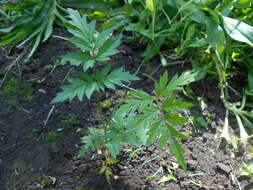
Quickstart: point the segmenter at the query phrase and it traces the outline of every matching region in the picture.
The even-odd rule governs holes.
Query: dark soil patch
[[[34,89],[32,102],[30,102],[21,97],[17,97],[18,105],[10,105],[10,96],[0,95],[0,189],[5,190],[33,190],[38,189],[81,190],[122,189],[126,190],[143,189],[147,190],[159,189],[182,190],[199,189],[232,190],[239,189],[238,183],[245,189],[251,189],[252,180],[245,178],[236,179],[238,171],[242,164],[243,156],[239,150],[233,150],[229,145],[222,149],[218,149],[219,140],[219,132],[223,125],[225,110],[219,99],[219,92],[216,81],[212,80],[196,83],[192,87],[197,96],[204,96],[206,100],[202,110],[196,109],[195,111],[211,121],[207,128],[200,128],[197,133],[192,133],[192,128],[190,122],[180,130],[189,135],[189,140],[181,142],[186,150],[185,156],[188,168],[186,172],[176,165],[175,158],[170,156],[168,145],[162,151],[158,151],[155,144],[148,148],[142,147],[133,154],[134,150],[126,145],[118,158],[119,162],[113,166],[112,186],[108,185],[104,176],[98,174],[100,157],[95,153],[90,153],[85,157],[78,159],[77,155],[79,150],[81,134],[76,131],[80,128],[86,133],[87,127],[96,127],[100,122],[97,115],[95,99],[85,100],[81,103],[76,100],[71,103],[65,102],[54,106],[49,103],[56,95],[63,80],[72,71],[69,66],[57,68],[52,74],[48,73],[53,65],[53,60],[57,56],[73,50],[67,43],[59,39],[51,38],[47,43],[42,44],[32,60],[28,63],[13,67],[11,75],[17,76],[21,72],[23,79]],[[112,58],[112,64],[116,67],[124,66],[127,71],[135,72],[142,62],[140,50],[123,45],[119,48],[120,53]],[[132,84],[133,88],[140,88],[146,91],[152,91],[153,83],[144,73],[149,73],[157,69],[154,76],[156,80],[165,68],[158,68],[159,64],[155,59],[153,64],[142,67],[139,76],[141,80]],[[184,65],[176,65],[166,68],[171,76],[190,68],[189,64],[185,63]],[[117,93],[110,91],[102,95],[102,100],[111,99],[116,102],[120,97]],[[69,120],[73,115],[77,121],[68,128],[58,132],[64,121]],[[1,70],[11,61],[1,49]],[[170,169],[175,179],[163,183],[159,183],[163,176],[168,176]],[[56,135],[57,141],[49,143],[48,137],[50,133]],[[231,126],[236,128],[235,121],[231,119]],[[19,53],[22,49],[14,52],[14,56]],[[1,80],[5,76],[2,71]],[[47,119],[50,112],[53,114]]]

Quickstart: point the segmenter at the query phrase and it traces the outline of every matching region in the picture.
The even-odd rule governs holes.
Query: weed
[[[61,123],[61,127],[57,129],[58,132],[62,132],[61,131],[70,129],[77,124],[77,117],[73,115],[70,117],[70,119],[62,121]]]
[[[1,94],[10,98],[10,104],[12,104],[14,106],[18,106],[19,104],[19,102],[17,98],[21,97],[22,98],[26,101],[31,102],[33,98],[33,88],[24,82],[20,77],[11,76],[9,77],[8,77],[3,85],[2,89],[0,90],[0,94]]]
[[[52,131],[50,131],[47,136],[46,138],[46,142],[49,146],[52,152],[56,152],[60,151],[56,148],[55,144],[56,145],[60,139],[60,135],[56,132]]]
[[[75,36],[69,41],[82,50],[82,51],[61,56],[62,60],[61,64],[64,65],[69,61],[71,65],[76,66],[82,65],[84,71],[77,73],[80,78],[69,78],[69,85],[62,87],[62,91],[52,100],[52,103],[62,102],[66,100],[73,100],[76,96],[81,102],[84,95],[89,99],[95,91],[99,110],[100,118],[102,121],[102,128],[89,128],[89,135],[84,136],[81,140],[84,145],[82,146],[78,156],[80,157],[90,150],[94,151],[97,150],[98,154],[103,154],[106,160],[102,162],[100,173],[105,175],[108,182],[110,184],[111,165],[117,162],[116,157],[123,148],[121,143],[125,142],[129,143],[133,146],[138,147],[143,144],[148,146],[153,142],[159,140],[160,142],[159,149],[161,150],[166,144],[169,139],[170,143],[170,153],[176,156],[177,160],[182,167],[186,170],[186,165],[183,154],[184,150],[176,138],[184,139],[188,138],[173,127],[180,126],[189,121],[178,113],[193,105],[178,98],[172,93],[176,90],[182,90],[184,86],[194,81],[196,74],[190,71],[184,73],[180,76],[176,75],[169,81],[167,72],[164,73],[159,82],[155,82],[155,95],[151,95],[141,90],[137,90],[131,91],[125,99],[115,106],[109,118],[105,118],[102,112],[103,104],[100,99],[99,93],[107,88],[115,89],[115,85],[122,86],[123,82],[128,82],[139,79],[121,69],[111,70],[109,65],[105,66],[105,63],[99,63],[103,66],[101,70],[97,69],[99,62],[110,60],[109,56],[116,54],[118,52],[115,48],[120,44],[121,35],[111,38],[112,29],[102,31],[99,35],[95,29],[95,22],[87,23],[85,15],[82,17],[78,12],[68,8],[68,11],[70,20],[69,24],[73,26],[67,30]],[[92,75],[86,72],[91,69]]]

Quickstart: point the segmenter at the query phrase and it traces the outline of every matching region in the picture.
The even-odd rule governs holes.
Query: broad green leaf
[[[113,17],[106,20],[102,25],[102,29],[106,29],[110,28],[113,29],[117,29],[127,24],[127,19],[125,15],[117,15]]]
[[[216,21],[212,18],[208,18],[206,21],[207,35],[207,40],[208,42],[214,49],[218,46],[225,46],[226,43],[225,38],[224,32],[218,23],[218,21]]]
[[[243,42],[248,44],[251,46],[253,46],[253,27],[245,23],[235,19],[229,18],[231,17],[222,16],[223,22],[224,27],[228,35],[233,39],[237,41]]]
[[[245,8],[249,8],[251,6],[252,2],[252,0],[235,0],[234,2],[233,0],[233,5],[237,8],[241,8],[239,9]]]

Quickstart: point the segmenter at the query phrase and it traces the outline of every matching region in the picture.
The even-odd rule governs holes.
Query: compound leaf
[[[70,102],[72,100],[77,96],[81,102],[83,98],[84,93],[86,95],[89,100],[96,87],[96,83],[93,81],[85,81],[78,78],[69,78],[68,80],[70,84],[66,86],[63,86],[62,89],[63,91],[57,94],[57,95],[52,101],[52,103],[62,102],[68,99],[69,99]]]
[[[80,157],[82,156],[90,150],[95,151],[95,149],[99,148],[99,147],[104,145],[103,138],[101,138],[103,134],[103,131],[100,129],[89,128],[88,127],[90,134],[81,138],[81,142],[85,144],[82,147],[81,145],[81,150],[79,152],[78,157]]]
[[[90,61],[94,60],[93,59],[93,58],[87,54],[85,53],[78,52],[74,53],[69,53],[65,55],[61,55],[62,63],[60,63],[64,65],[67,61],[69,61],[71,65],[75,66],[79,66],[80,64]],[[92,64],[86,68],[88,68],[94,65]],[[94,64],[94,61],[93,62]]]
[[[105,41],[104,43],[99,49],[96,59],[98,61],[106,61],[110,59],[109,56],[113,55],[119,52],[115,49],[115,48],[120,45],[120,41],[122,37],[122,34],[119,35],[114,38],[115,39],[110,38]]]
[[[111,37],[112,29],[106,29],[108,30],[103,30],[99,35],[96,40],[94,48],[96,48],[94,49],[98,48],[105,43],[106,40]]]
[[[121,82],[125,81],[123,82],[129,82],[133,80],[138,80],[138,78],[132,75],[128,72],[124,72],[123,69],[124,68],[121,68],[117,69],[113,71],[105,77],[100,82],[101,82],[107,87],[113,89],[115,89],[115,85],[121,86],[124,84]]]
[[[187,169],[185,161],[183,154],[185,152],[184,148],[180,145],[173,135],[172,131],[171,133],[171,129],[172,128],[168,127],[169,131],[168,129],[168,134],[170,141],[170,152],[173,156],[175,153],[176,157],[176,158],[179,163],[183,168],[185,170]]]
[[[178,113],[166,113],[165,116],[165,118],[171,125],[176,126],[180,126],[184,124],[188,121],[186,118],[182,117],[179,116]]]
[[[165,111],[170,112],[179,111],[183,111],[185,109],[193,106],[193,104],[189,102],[185,102],[181,99],[179,99],[175,100],[176,96],[172,96],[168,98],[162,103],[162,107]]]

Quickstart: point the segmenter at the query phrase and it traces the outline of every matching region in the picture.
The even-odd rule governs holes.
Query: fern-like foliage
[[[89,100],[94,91],[104,91],[105,87],[115,89],[115,85],[122,86],[124,82],[129,82],[133,80],[137,80],[138,78],[125,71],[121,68],[112,71],[109,65],[105,66],[100,70],[95,68],[99,61],[107,61],[111,59],[109,57],[119,52],[115,48],[120,45],[121,34],[115,37],[112,36],[112,30],[105,30],[100,33],[95,30],[96,22],[92,21],[88,23],[85,15],[81,16],[77,10],[68,9],[69,16],[68,27],[69,25],[68,31],[74,36],[68,41],[80,49],[80,51],[73,53],[69,53],[60,57],[62,58],[61,64],[64,65],[69,62],[72,66],[82,66],[84,72],[78,73],[79,77],[77,78],[69,78],[68,80],[69,84],[61,88],[62,92],[58,93],[56,97],[52,101],[52,103],[62,102],[66,100],[72,101],[76,96],[81,101],[82,101],[84,94]],[[92,73],[88,74],[86,71],[92,67]]]
[[[153,142],[157,140],[160,142],[159,147],[160,151],[169,141],[170,148],[170,153],[176,156],[177,160],[182,167],[186,170],[186,166],[183,154],[184,150],[177,140],[177,138],[184,140],[188,138],[180,132],[173,127],[177,126],[181,126],[187,122],[188,120],[179,114],[184,110],[194,105],[188,102],[186,102],[179,98],[177,99],[173,93],[176,90],[182,90],[183,86],[188,84],[194,81],[194,73],[190,72],[185,72],[180,76],[176,75],[168,82],[168,74],[166,71],[161,77],[159,82],[155,82],[155,89],[156,95],[152,96],[140,90],[130,92],[131,98],[126,100],[126,104],[122,105],[118,111],[118,112],[123,113],[127,113],[131,115],[136,112],[132,118],[136,121],[131,128],[136,131],[143,129],[147,132],[142,135],[146,136],[146,141],[142,142],[148,146]]]
[[[103,146],[107,147],[113,158],[116,158],[123,147],[121,143],[127,142],[136,147],[143,145],[149,146],[153,142],[159,140],[159,149],[161,150],[167,143],[169,140],[170,153],[175,156],[182,168],[186,169],[186,165],[183,153],[185,150],[180,144],[177,139],[185,140],[188,138],[174,127],[176,126],[181,126],[187,122],[188,120],[179,114],[184,110],[194,105],[179,98],[177,98],[172,94],[176,90],[182,90],[183,86],[193,82],[195,73],[189,72],[184,72],[181,76],[175,75],[170,82],[168,79],[168,74],[166,71],[161,77],[159,82],[155,83],[156,96],[153,96],[141,90],[131,91],[128,99],[126,99],[125,104],[121,105],[113,117],[108,123],[107,131],[102,138],[103,138],[103,142],[99,141]],[[81,148],[86,151],[94,149],[94,142],[88,138],[85,138],[84,144]],[[97,139],[94,137],[90,139]]]

